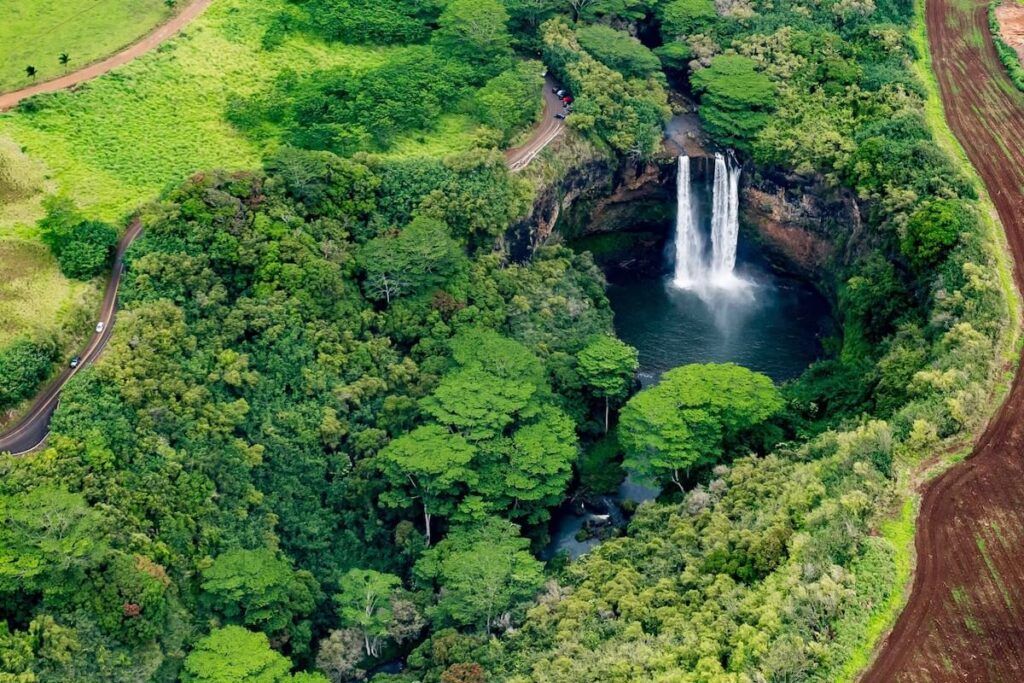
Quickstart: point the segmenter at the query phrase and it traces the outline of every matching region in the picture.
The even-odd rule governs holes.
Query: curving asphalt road
[[[90,364],[100,355],[111,335],[116,312],[117,297],[124,269],[123,258],[128,248],[142,230],[140,221],[135,219],[118,244],[112,274],[104,295],[99,320],[104,323],[104,331],[94,334],[79,356],[80,361],[76,368],[66,367],[40,394],[29,412],[9,430],[0,435],[0,452],[9,452],[16,455],[24,454],[40,446],[47,437],[50,419],[57,406],[62,388],[79,370]]]
[[[544,98],[544,108],[541,121],[534,134],[529,141],[518,147],[512,148],[506,151],[506,162],[511,172],[517,172],[525,168],[549,144],[562,134],[565,129],[565,120],[553,118],[555,114],[561,112],[563,108],[561,101],[553,91],[560,86],[549,76],[546,76],[543,92]]]
[[[80,356],[79,365],[75,368],[67,367],[49,384],[37,398],[30,411],[9,430],[0,434],[0,453],[8,452],[16,455],[27,454],[42,445],[49,433],[49,422],[59,402],[60,393],[65,384],[81,369],[92,363],[102,352],[110,338],[116,313],[117,297],[124,269],[123,255],[143,230],[140,221],[135,219],[118,244],[113,269],[104,297],[99,320],[104,323],[104,331],[94,334]],[[554,113],[562,110],[561,102],[551,90],[556,86],[554,81],[547,77],[544,88],[544,116],[530,140],[521,146],[507,151],[506,158],[509,169],[514,172],[525,168],[541,151],[564,131],[564,120],[554,119]],[[191,6],[208,5],[211,0],[200,0]]]
[[[50,93],[65,89],[105,74],[112,70],[129,62],[163,43],[200,15],[214,0],[193,0],[189,5],[145,36],[122,50],[101,61],[93,63],[64,76],[0,95],[0,111],[10,109],[26,98],[43,93]]]

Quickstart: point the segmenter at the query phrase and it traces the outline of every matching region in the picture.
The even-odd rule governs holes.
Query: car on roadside
[[[105,325],[103,321],[99,321],[96,326],[95,329],[96,333],[102,333],[105,327]]]
[[[554,115],[555,120],[556,119],[563,120],[566,118],[566,115],[562,113],[558,113]]]
[[[69,366],[72,368],[77,368],[80,363],[80,357],[76,356],[70,360]]]

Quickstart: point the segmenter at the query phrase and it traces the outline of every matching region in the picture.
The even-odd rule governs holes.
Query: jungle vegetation
[[[260,39],[268,52],[295,36],[408,48],[393,64],[282,76],[228,103],[226,115],[245,137],[273,141],[260,169],[195,173],[139,210],[146,231],[129,253],[118,324],[102,362],[78,374],[63,395],[47,450],[30,458],[0,460],[0,671],[10,681],[305,681],[412,683],[840,680],[898,583],[898,546],[875,530],[903,497],[900,474],[983,417],[1009,312],[971,182],[933,141],[908,35],[913,6],[903,0],[659,0],[304,0],[281,8]],[[758,169],[791,172],[847,197],[857,221],[836,230],[837,255],[822,286],[833,293],[840,326],[827,357],[786,387],[735,365],[688,366],[667,372],[661,384],[636,393],[636,352],[615,339],[602,275],[588,255],[545,245],[518,262],[507,251],[510,227],[528,212],[533,191],[491,147],[511,140],[531,118],[519,93],[539,87],[537,64],[541,60],[578,98],[570,127],[610,155],[643,160],[658,148],[670,84],[695,94],[706,129]],[[637,508],[625,536],[607,541],[576,562],[538,560],[552,511],[572,492],[614,489],[626,468],[664,488],[660,499]],[[443,156],[388,156],[387,145],[453,111],[471,90],[485,97],[493,133],[478,148]],[[90,269],[108,233],[55,204],[44,232],[71,273]],[[398,657],[408,666],[397,674],[376,667]]]

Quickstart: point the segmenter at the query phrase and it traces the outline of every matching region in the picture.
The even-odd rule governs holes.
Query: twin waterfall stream
[[[665,244],[665,263],[674,256],[674,272],[660,269],[610,283],[607,291],[614,314],[615,334],[638,350],[640,383],[644,388],[656,384],[663,372],[692,363],[735,363],[770,376],[776,383],[792,379],[823,354],[819,338],[830,328],[830,306],[808,283],[781,275],[770,268],[755,240],[746,241],[737,254],[740,165],[726,153],[712,158],[680,156],[678,160],[677,212],[674,243]],[[628,476],[615,491],[604,491],[606,495],[575,498],[553,514],[551,540],[543,554],[547,558],[563,553],[575,559],[600,543],[625,521],[620,511],[625,503],[637,504],[657,497],[660,491]]]
[[[715,156],[711,220],[711,252],[709,257],[697,218],[698,212],[691,190],[690,160],[688,156],[678,157],[676,234],[675,239],[675,266],[673,285],[679,288],[706,291],[710,288],[732,289],[749,284],[734,274],[739,227],[738,214],[740,167],[718,152]]]

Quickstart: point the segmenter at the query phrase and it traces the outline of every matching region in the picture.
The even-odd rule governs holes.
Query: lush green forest
[[[387,0],[304,0],[277,12],[260,40],[268,52],[295,35],[346,43],[404,46],[403,57],[375,68],[282,75],[263,90],[231,99],[224,114],[245,137],[271,143],[261,169],[193,174],[139,210],[145,231],[128,254],[117,325],[102,361],[78,374],[64,391],[47,450],[28,458],[0,460],[0,680],[23,683],[55,681],[324,682],[745,682],[849,679],[899,600],[907,540],[886,530],[912,516],[905,481],[920,460],[969,432],[986,414],[1011,313],[997,269],[996,247],[970,177],[934,142],[924,86],[915,74],[911,3],[889,0]],[[528,213],[537,187],[507,171],[502,152],[536,116],[542,62],[576,96],[571,131],[624,163],[657,153],[672,86],[695,96],[706,131],[757,170],[789,173],[850,197],[858,219],[840,235],[827,282],[841,327],[826,357],[785,387],[735,364],[683,366],[637,393],[637,352],[614,337],[604,278],[589,256],[553,244],[513,260],[510,228]],[[540,561],[552,513],[571,493],[614,490],[627,470],[663,488],[662,497],[635,510],[625,535],[605,542],[578,561]],[[39,230],[68,274],[97,272],[109,259],[112,231],[66,202],[51,202]],[[469,91],[490,131],[469,151],[441,156],[386,155],[395,138],[427,128],[465,104]],[[378,668],[400,658],[406,669]]]

